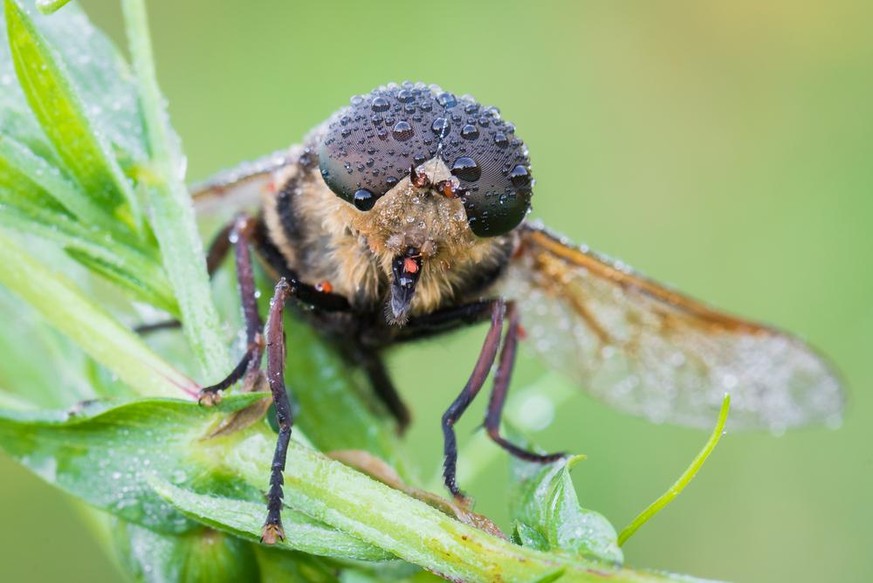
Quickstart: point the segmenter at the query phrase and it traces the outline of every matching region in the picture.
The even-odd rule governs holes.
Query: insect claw
[[[216,390],[211,390],[207,388],[201,390],[198,395],[198,404],[202,406],[209,407],[215,406],[221,402],[222,398],[221,392]]]
[[[285,533],[281,524],[268,524],[263,525],[262,533],[260,539],[262,543],[270,545],[275,544],[278,540],[285,541]]]
[[[426,173],[417,171],[414,163],[410,168],[410,178],[411,182],[415,187],[419,188],[423,188],[429,186],[430,180]]]

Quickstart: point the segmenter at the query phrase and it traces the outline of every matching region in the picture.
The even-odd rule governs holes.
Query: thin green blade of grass
[[[690,484],[720,440],[726,423],[730,407],[730,394],[725,394],[715,428],[703,448],[682,475],[667,491],[644,510],[627,526],[620,533],[618,539],[619,546],[623,545],[636,531],[670,503]]]
[[[3,195],[0,191],[0,202],[5,204],[0,216],[0,225],[28,235],[34,235],[60,244],[69,255],[85,266],[128,291],[134,299],[149,303],[174,315],[178,315],[178,307],[170,290],[170,285],[160,264],[139,248],[126,245],[114,239],[106,233],[86,227],[65,214],[48,208],[25,203],[13,204],[3,200]]]
[[[71,1],[69,0],[36,0],[36,6],[38,10],[44,14],[50,14],[57,11],[65,5]]]
[[[66,178],[60,170],[33,152],[25,145],[7,136],[0,136],[0,162],[28,178],[86,224],[97,226],[110,232],[119,231],[117,222],[106,214],[97,201],[80,190],[77,185]]]
[[[173,397],[177,398],[196,394],[198,386],[157,355],[136,335],[88,298],[69,280],[31,256],[13,240],[0,231],[0,249],[2,253],[0,264],[0,283],[37,310],[47,322],[70,338],[85,352],[115,374],[122,381],[142,395]]]
[[[5,10],[8,38],[17,76],[31,108],[58,155],[85,192],[93,197],[117,219],[138,230],[141,224],[141,210],[135,191],[116,160],[109,144],[100,138],[62,64],[40,34],[28,14],[13,0],[5,0]]]

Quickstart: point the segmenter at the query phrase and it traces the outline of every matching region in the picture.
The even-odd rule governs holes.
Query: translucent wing
[[[551,366],[570,375],[585,389],[613,407],[654,420],[708,428],[715,421],[724,393],[730,391],[732,402],[729,422],[733,428],[758,427],[777,431],[809,423],[839,424],[843,403],[840,383],[828,364],[808,346],[788,334],[726,315],[645,278],[626,267],[583,248],[573,247],[537,226],[522,226],[521,247],[503,283],[502,294],[519,302],[528,345]]]
[[[293,148],[272,153],[257,160],[243,163],[233,168],[221,172],[203,182],[193,185],[190,189],[197,210],[201,215],[230,208],[238,210],[247,206],[259,204],[261,194],[272,187],[274,174],[298,158],[300,148]]]

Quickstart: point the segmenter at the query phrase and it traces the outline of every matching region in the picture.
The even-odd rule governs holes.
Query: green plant
[[[220,379],[232,365],[208,279],[201,245],[184,180],[182,153],[170,126],[155,79],[143,0],[122,0],[133,68],[74,6],[51,18],[32,13],[15,0],[4,0],[0,53],[0,300],[4,313],[23,312],[37,316],[18,328],[10,326],[0,340],[9,352],[22,354],[14,392],[0,391],[0,446],[50,482],[90,504],[97,526],[112,522],[111,536],[124,566],[137,580],[267,580],[292,577],[302,580],[336,580],[338,571],[365,579],[427,579],[421,569],[456,580],[569,580],[663,581],[689,578],[624,569],[615,529],[600,514],[581,508],[568,475],[572,460],[544,466],[513,462],[512,500],[513,540],[505,540],[486,519],[421,490],[401,444],[343,364],[310,329],[292,323],[287,365],[296,380],[294,395],[306,412],[295,429],[286,475],[286,540],[270,548],[258,543],[264,511],[263,494],[275,435],[266,422],[228,429],[226,419],[266,399],[257,393],[231,395],[213,409],[196,404],[198,386]],[[187,346],[150,345],[131,331],[129,323],[143,316],[143,304],[182,320]],[[704,455],[715,445],[727,412],[726,407]],[[51,12],[63,6],[64,1],[43,1],[37,6]],[[672,497],[691,479],[688,475],[667,496]],[[54,365],[49,371],[40,366],[49,353]],[[349,466],[367,467],[369,476]]]

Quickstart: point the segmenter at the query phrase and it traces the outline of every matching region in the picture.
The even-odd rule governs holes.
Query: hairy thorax
[[[318,168],[299,147],[294,149],[295,161],[276,174],[273,192],[266,194],[264,216],[270,238],[277,246],[291,269],[306,283],[329,282],[333,292],[345,296],[358,311],[379,310],[385,303],[394,258],[412,247],[421,253],[421,272],[410,312],[410,316],[425,314],[450,304],[479,298],[507,263],[515,241],[514,235],[480,238],[471,232],[462,200],[413,186],[408,176],[378,199],[370,211],[361,211],[337,196],[324,184]],[[420,166],[433,184],[452,177],[442,160],[433,159]]]

